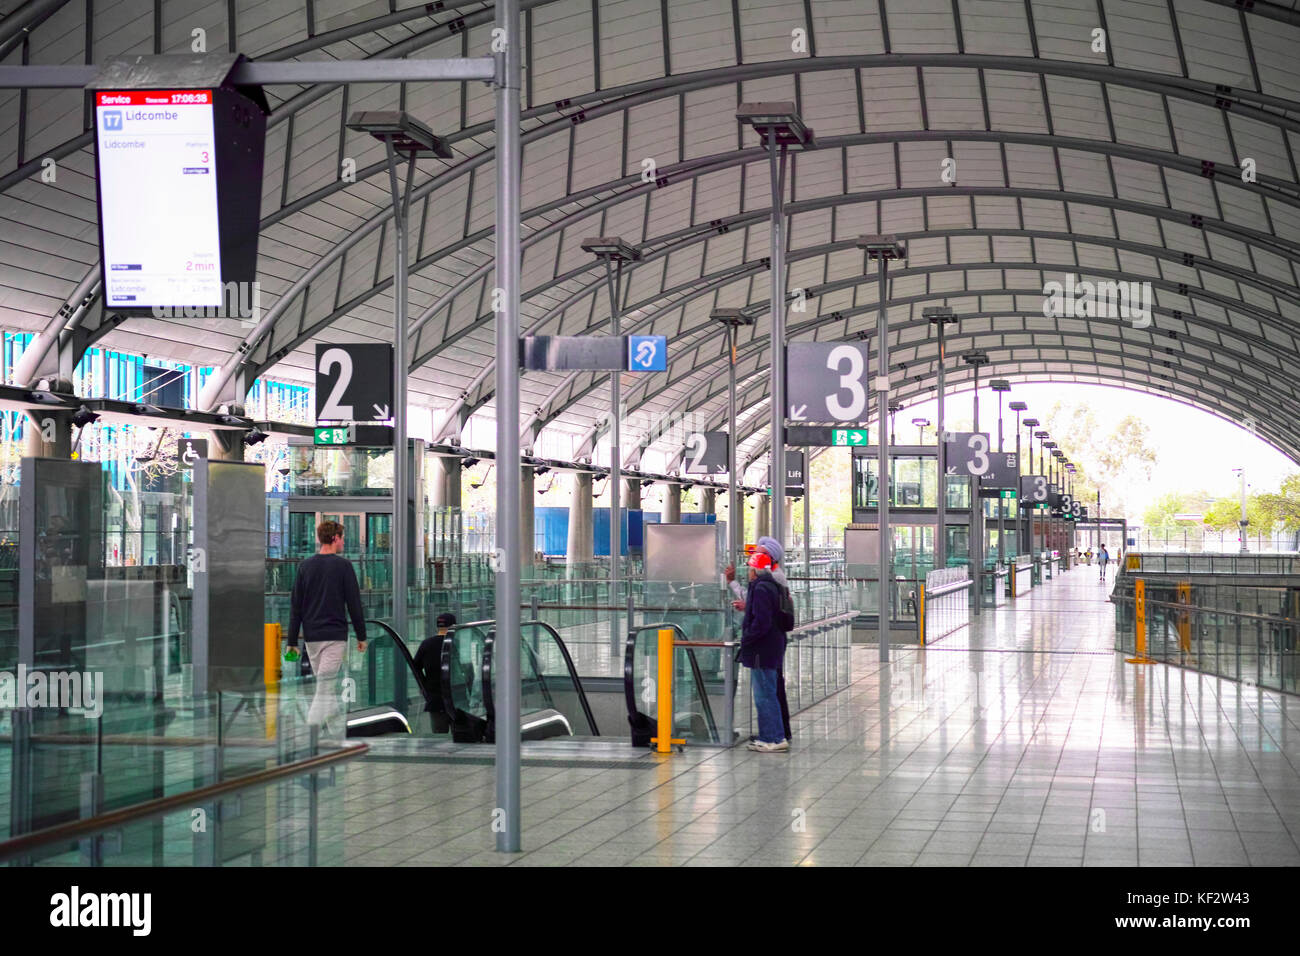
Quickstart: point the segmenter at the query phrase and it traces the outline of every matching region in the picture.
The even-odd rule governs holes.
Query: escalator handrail
[[[473,628],[483,631],[483,625],[494,623],[490,621],[481,621],[451,626],[444,636],[439,665],[443,704],[443,710],[449,720],[454,722],[457,718],[457,709],[452,687],[451,656],[454,649],[454,638],[457,631]]]
[[[567,646],[555,628],[547,622],[535,620],[521,622],[521,627],[536,626],[546,630],[556,642],[563,658],[571,681],[577,693],[579,702],[593,737],[600,735],[589,701]],[[452,635],[453,630],[474,627],[482,629],[489,624],[485,645],[483,670],[481,676],[484,681],[485,712],[491,720],[494,712],[493,690],[490,678],[491,650],[495,637],[495,621],[485,620],[457,626],[448,630],[448,638]],[[549,693],[541,667],[534,666],[549,701]],[[450,677],[448,668],[444,668],[444,688],[449,689],[447,683]],[[446,698],[447,707],[451,707],[449,694]],[[529,645],[529,652],[534,653]]]
[[[482,673],[484,688],[485,710],[490,727],[495,727],[495,708],[494,687],[491,679],[493,658],[495,643],[495,629],[489,631],[485,640]],[[533,670],[541,690],[544,702],[550,710],[555,710],[554,701],[544,675],[538,665],[538,659],[531,646],[521,640],[521,648],[527,650],[533,663]]]
[[[404,641],[391,626],[382,621],[367,619],[363,623],[377,625],[385,631],[392,640],[400,655],[415,679],[427,708],[432,708],[432,697],[421,673]]]
[[[672,629],[682,642],[692,643],[680,626],[671,622],[643,624],[630,629],[628,655],[625,659],[625,671],[624,675],[625,693],[630,715],[636,713],[634,694],[632,689],[634,664],[632,656],[637,635],[648,630]],[[687,646],[686,651],[702,707],[707,727],[714,742],[721,742],[705,684],[693,649]]]

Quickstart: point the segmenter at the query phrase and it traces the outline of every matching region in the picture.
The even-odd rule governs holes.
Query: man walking
[[[1104,581],[1106,574],[1107,566],[1110,559],[1108,551],[1104,543],[1099,551],[1100,579]]]
[[[350,617],[360,653],[366,650],[364,617],[357,578],[351,562],[340,554],[344,546],[343,527],[339,522],[326,520],[316,527],[320,551],[299,565],[292,593],[288,645],[295,658],[300,630],[303,635],[315,676],[315,691],[308,715],[309,724],[320,727],[327,724],[338,712],[338,695],[334,685],[345,658],[348,621]]]
[[[416,668],[420,673],[430,697],[425,709],[431,714],[434,733],[447,733],[450,729],[450,723],[442,696],[441,669],[442,650],[448,631],[457,624],[457,617],[448,611],[438,615],[436,619],[436,634],[426,638],[420,645],[413,659]]]
[[[749,583],[745,604],[740,652],[740,662],[751,670],[752,693],[758,716],[758,739],[749,743],[748,749],[763,753],[788,751],[789,745],[783,734],[780,703],[778,697],[778,673],[784,652],[785,636],[779,625],[781,602],[780,590],[770,573],[771,559],[764,551],[755,551],[749,562]]]

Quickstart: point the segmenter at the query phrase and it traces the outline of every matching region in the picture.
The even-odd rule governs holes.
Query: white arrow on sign
[[[387,420],[390,416],[388,405],[371,404],[375,412],[374,420],[379,421]]]
[[[802,421],[806,420],[807,404],[796,406],[791,406],[789,418],[795,421]]]
[[[861,433],[856,431],[851,431],[848,436],[850,444],[855,445],[862,445],[863,437]]]

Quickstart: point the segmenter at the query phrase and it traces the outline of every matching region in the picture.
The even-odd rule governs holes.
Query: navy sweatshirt
[[[292,593],[290,627],[288,641],[289,647],[297,646],[300,629],[307,642],[346,640],[349,616],[359,643],[365,641],[364,617],[356,574],[350,561],[338,555],[317,554],[303,561],[299,566]]]
[[[742,629],[740,656],[741,663],[746,667],[766,669],[779,669],[782,665],[785,648],[786,638],[778,623],[781,596],[779,587],[770,572],[762,569],[748,586]]]

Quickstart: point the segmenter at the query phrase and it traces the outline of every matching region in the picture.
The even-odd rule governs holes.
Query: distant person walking
[[[740,652],[741,663],[750,669],[754,703],[758,714],[758,739],[749,743],[747,748],[762,753],[789,751],[789,744],[784,736],[778,692],[779,668],[784,655],[785,633],[780,627],[781,591],[771,573],[771,557],[761,550],[752,555],[749,562],[749,584],[746,596]]]
[[[317,727],[327,725],[338,712],[338,695],[335,685],[346,654],[347,626],[350,617],[360,653],[366,650],[364,617],[357,578],[351,562],[341,556],[344,545],[344,529],[339,522],[326,520],[317,526],[319,552],[299,564],[291,598],[290,630],[288,645],[295,659],[301,630],[315,676],[315,690],[308,715],[308,723]]]
[[[1104,580],[1106,575],[1107,567],[1110,558],[1106,547],[1102,544],[1099,554],[1100,574],[1100,578]]]

